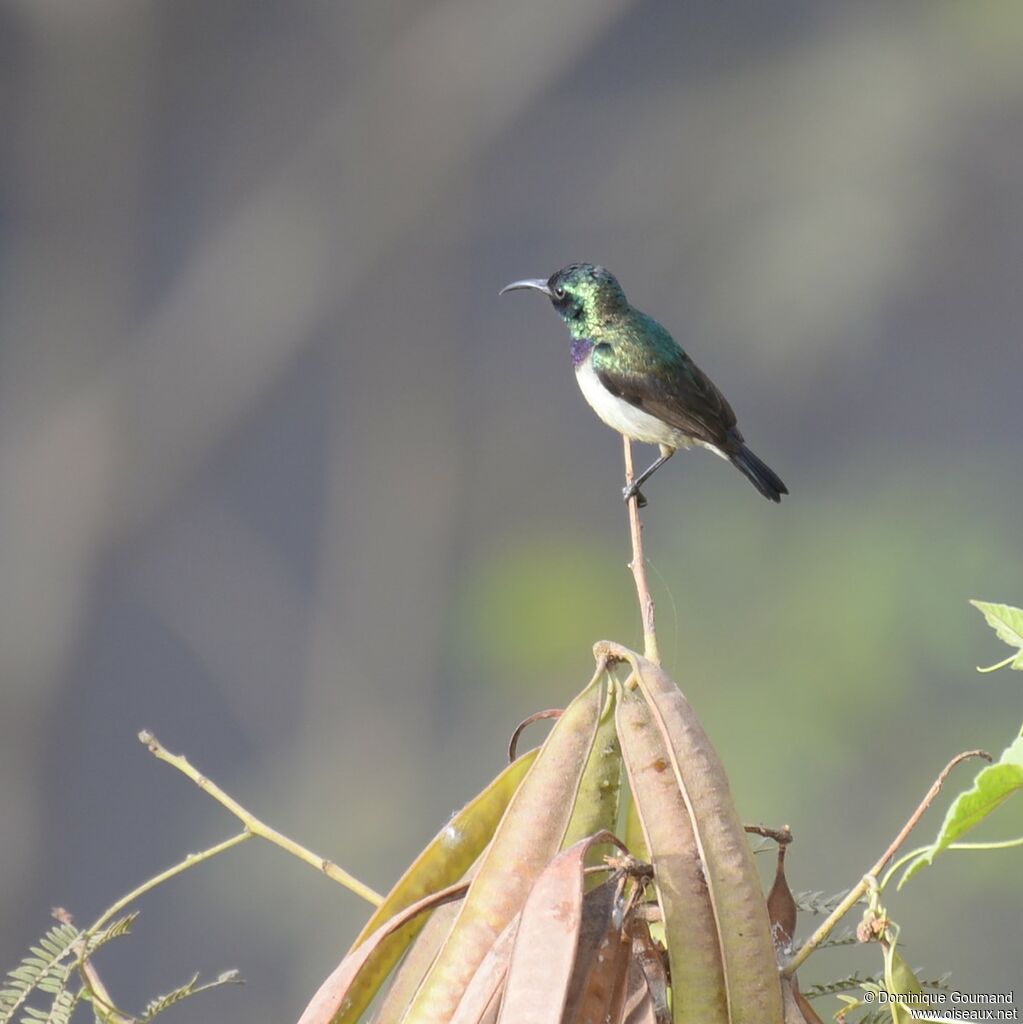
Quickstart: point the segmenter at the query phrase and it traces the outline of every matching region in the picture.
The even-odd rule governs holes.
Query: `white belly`
[[[576,370],[576,379],[586,400],[603,422],[625,436],[640,442],[666,445],[672,448],[689,447],[692,442],[674,428],[609,392],[600,381],[592,365],[591,359],[587,358]]]
[[[665,446],[671,449],[689,448],[695,444],[705,448],[722,458],[727,458],[717,446],[690,437],[668,424],[610,393],[601,382],[589,356],[576,370],[576,379],[587,402],[603,422],[615,430],[635,441]]]

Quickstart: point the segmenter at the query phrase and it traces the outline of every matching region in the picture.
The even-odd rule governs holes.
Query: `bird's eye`
[[[559,285],[554,290],[554,295],[557,299],[561,300],[566,297],[566,292],[564,287]]]

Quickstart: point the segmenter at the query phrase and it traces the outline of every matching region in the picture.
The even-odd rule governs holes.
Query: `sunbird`
[[[767,498],[777,503],[788,490],[778,475],[747,447],[730,403],[662,325],[630,304],[616,278],[605,267],[581,262],[561,268],[548,278],[514,281],[499,294],[527,288],[545,293],[568,326],[572,338],[571,353],[576,379],[586,401],[604,423],[630,439],[659,446],[660,457],[623,490],[625,501],[635,496],[640,506],[647,504],[639,489],[678,449],[700,446],[731,462]]]

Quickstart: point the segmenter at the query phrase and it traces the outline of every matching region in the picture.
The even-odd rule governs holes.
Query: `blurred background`
[[[146,726],[272,824],[384,890],[431,835],[502,766],[508,733],[530,711],[566,703],[590,676],[593,640],[641,641],[628,560],[620,440],[588,410],[572,379],[566,330],[541,296],[496,296],[501,285],[582,259],[609,265],[637,305],[664,321],[728,395],[749,440],[792,491],[780,508],[765,503],[739,474],[701,452],[681,455],[649,484],[646,532],[664,661],[700,712],[726,763],[745,819],[793,827],[792,886],[833,892],[853,884],[883,850],[949,756],[963,748],[1003,749],[1021,722],[1018,676],[973,672],[1006,654],[966,599],[1023,603],[1020,460],[1023,292],[1023,5],[1005,1],[664,3],[653,0],[318,2],[11,0],[0,8],[0,683],[0,970],[12,967],[62,904],[83,924],[144,878],[235,830],[235,820],[135,740]],[[176,1020],[292,1020],[368,914],[356,898],[276,849],[252,842],[147,897],[134,937],[106,950],[99,964],[127,1010],[201,971],[238,967],[248,982],[182,1006]],[[1019,982],[1019,851],[944,858],[889,901],[909,962],[966,990],[1004,990]],[[821,952],[803,973],[803,984],[880,965],[877,950]],[[984,837],[1019,835],[1023,816],[1010,802]],[[920,827],[920,843],[934,836],[948,796]]]

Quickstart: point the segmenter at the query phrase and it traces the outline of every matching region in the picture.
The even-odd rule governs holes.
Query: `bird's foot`
[[[646,507],[647,501],[645,497],[639,489],[637,483],[623,488],[623,499],[627,504],[634,496],[637,500],[637,507],[642,508]]]

